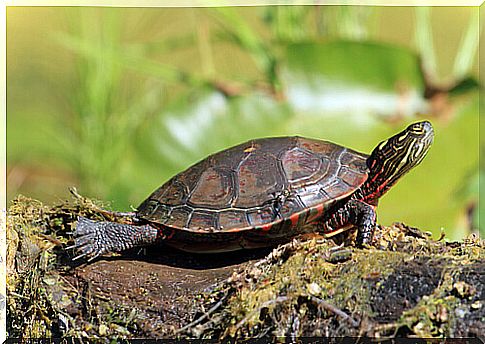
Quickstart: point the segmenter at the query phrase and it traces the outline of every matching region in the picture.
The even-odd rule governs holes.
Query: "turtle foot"
[[[156,240],[158,231],[154,228],[148,225],[137,226],[110,222],[97,222],[80,216],[74,233],[74,244],[68,248],[74,248],[78,254],[72,259],[75,260],[85,257],[90,261],[105,253],[114,252],[120,252],[130,248],[153,243]]]

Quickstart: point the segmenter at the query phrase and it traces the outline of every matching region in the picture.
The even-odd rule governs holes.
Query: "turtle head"
[[[431,123],[427,121],[422,121],[411,124],[404,130],[379,144],[373,151],[367,160],[367,164],[370,170],[365,189],[364,197],[370,201],[376,200],[383,194],[401,177],[414,167],[420,163],[426,155],[433,141],[434,133]]]

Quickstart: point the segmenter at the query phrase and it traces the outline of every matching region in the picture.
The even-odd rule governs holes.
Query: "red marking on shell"
[[[269,231],[272,227],[272,224],[270,224],[272,223],[260,226],[261,230],[265,232]]]
[[[324,204],[319,204],[316,206],[317,212],[317,217],[319,217],[323,214],[324,208]]]
[[[290,216],[290,220],[292,224],[292,226],[294,226],[298,225],[298,223],[300,216],[297,212],[296,214],[294,214]]]

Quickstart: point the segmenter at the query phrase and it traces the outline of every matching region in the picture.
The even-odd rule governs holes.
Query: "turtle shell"
[[[294,228],[313,221],[322,215],[334,202],[350,195],[366,180],[369,172],[366,162],[368,156],[329,142],[299,137],[278,137],[253,140],[233,147],[210,156],[175,176],[155,191],[139,206],[137,216],[150,222],[174,229],[205,234],[210,237],[209,233],[261,230],[267,232],[281,232],[283,228]]]

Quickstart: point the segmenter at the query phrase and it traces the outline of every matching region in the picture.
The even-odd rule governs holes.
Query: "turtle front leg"
[[[120,252],[134,247],[147,245],[155,243],[158,238],[158,230],[150,225],[132,225],[109,222],[98,222],[79,216],[77,225],[74,232],[75,244],[69,248],[75,248],[80,254],[73,259],[78,259],[84,256],[91,260],[105,253],[112,252]]]
[[[373,207],[363,201],[357,200],[351,200],[339,208],[323,225],[323,231],[329,233],[350,224],[356,226],[358,231],[356,240],[357,246],[361,247],[364,245],[370,244],[373,238],[376,225],[376,213]]]
[[[361,247],[364,245],[369,245],[372,241],[374,233],[376,226],[376,213],[373,207],[366,203],[358,200],[352,200],[348,203],[351,208],[351,223],[357,227],[357,235],[356,242],[359,247]]]

